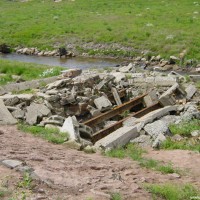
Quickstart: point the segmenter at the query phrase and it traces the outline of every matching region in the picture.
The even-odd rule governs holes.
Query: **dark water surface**
[[[51,57],[44,57],[28,55],[12,54],[0,54],[0,59],[10,60],[14,61],[18,61],[32,63],[43,64],[51,66],[59,66],[69,68],[78,68],[83,69],[92,68],[96,68],[113,67],[123,62],[123,60],[99,58],[93,58],[79,57],[67,58]]]

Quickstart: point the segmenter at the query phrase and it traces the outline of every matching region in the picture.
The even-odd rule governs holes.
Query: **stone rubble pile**
[[[29,125],[43,126],[46,128],[58,128],[64,132],[68,132],[71,140],[86,145],[92,145],[91,138],[95,131],[97,131],[117,121],[105,121],[95,130],[83,124],[83,122],[124,103],[131,99],[148,92],[148,94],[144,99],[144,104],[148,106],[152,105],[158,101],[165,107],[158,111],[149,113],[150,114],[138,119],[136,118],[129,119],[129,122],[125,123],[123,127],[117,130],[118,134],[114,133],[97,142],[96,147],[112,148],[116,146],[123,145],[130,141],[139,143],[150,144],[156,148],[170,133],[168,127],[170,123],[179,123],[184,120],[189,120],[193,118],[200,119],[200,114],[198,108],[200,101],[200,94],[194,84],[190,83],[186,83],[182,76],[176,73],[170,73],[168,77],[159,72],[138,72],[136,66],[132,63],[119,68],[115,68],[110,72],[106,71],[100,72],[98,70],[82,71],[78,69],[67,70],[63,71],[61,76],[55,81],[37,89],[35,89],[33,94],[6,94],[0,96],[0,124],[14,124],[18,121],[22,121]]]

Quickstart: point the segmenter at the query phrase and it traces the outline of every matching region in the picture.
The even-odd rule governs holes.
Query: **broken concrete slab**
[[[8,101],[10,98],[11,102],[13,99],[17,99],[21,101],[31,101],[36,97],[32,94],[6,94],[2,96],[0,96],[0,100],[1,99],[5,101]]]
[[[23,164],[22,163],[22,162],[18,160],[3,160],[2,163],[4,165],[7,167],[11,168],[12,169],[17,167]]]
[[[13,110],[12,114],[14,118],[19,119],[24,119],[25,113],[25,111],[20,109],[18,109],[14,111]]]
[[[178,83],[176,83],[172,86],[165,92],[160,96],[159,101],[163,106],[174,105],[176,102],[176,98],[174,96],[180,95],[183,96],[186,94],[184,90],[180,87]]]
[[[80,75],[82,72],[82,70],[80,69],[69,69],[67,70],[61,71],[63,77],[66,77],[73,78]]]
[[[35,80],[29,81],[18,83],[14,83],[8,84],[4,86],[1,86],[0,89],[0,95],[1,95],[11,92],[15,92],[13,91],[17,92],[29,89],[37,88],[41,86],[42,85],[46,84],[51,83],[57,80],[59,78],[56,76],[52,77],[46,78]]]
[[[46,86],[48,90],[52,90],[51,89],[64,87],[65,85],[71,81],[71,79],[69,78],[64,79],[58,80],[54,82],[49,84]]]
[[[177,84],[177,78],[173,77],[166,77],[158,76],[156,77],[155,78],[155,85],[160,86],[171,86],[175,84],[176,82]]]
[[[195,82],[200,81],[200,75],[189,75],[190,78]]]
[[[187,100],[191,99],[195,93],[196,93],[197,89],[194,85],[190,84],[185,90],[187,95],[187,97],[186,95]]]
[[[26,122],[30,125],[34,125],[38,123],[39,122],[37,121],[42,119],[38,119],[44,117],[44,116],[48,116],[51,112],[44,104],[41,104],[31,103],[31,105],[27,107],[26,118]]]
[[[112,106],[112,104],[109,100],[109,99],[104,96],[102,96],[100,97],[95,99],[94,102],[95,106],[101,111],[104,111],[110,109]]]
[[[135,65],[132,63],[131,62],[128,66],[124,66],[119,68],[119,72],[126,73],[131,72],[135,73],[136,72]]]
[[[143,147],[150,146],[152,145],[152,141],[151,136],[147,135],[140,135],[140,136],[130,141],[130,143],[138,144]]]
[[[159,148],[162,143],[166,140],[166,136],[165,138],[164,134],[160,133],[155,140],[152,145],[153,148]]]
[[[179,106],[173,105],[175,106],[167,106],[163,108],[158,109],[147,114],[142,117],[137,119],[136,122],[137,124],[138,122],[138,130],[140,131],[146,124],[151,123],[156,119],[160,119],[162,117],[166,115],[169,115],[171,111],[172,112],[176,112],[178,107]]]
[[[17,123],[17,121],[8,110],[4,104],[3,100],[1,98],[0,101],[0,125],[12,125]]]
[[[124,73],[120,72],[115,72],[111,74],[115,77],[115,79],[114,81],[117,83],[119,83],[121,81],[126,79],[126,77]]]
[[[112,149],[118,147],[120,147],[126,145],[130,140],[135,138],[139,136],[138,129],[137,125],[133,126],[125,127],[122,127],[111,133],[105,137],[95,143],[95,147],[98,148],[100,147],[104,149]]]
[[[80,137],[79,132],[79,126],[78,121],[77,121],[75,116],[71,116],[73,117],[67,117],[69,118],[65,119],[65,121],[61,129],[60,128],[61,132],[67,132],[69,135],[70,140],[79,140]]]
[[[164,121],[160,120],[158,120],[152,123],[150,123],[144,126],[144,128],[145,132],[149,135],[155,140],[158,136],[159,134],[163,134],[164,135],[169,132],[168,126],[167,125]]]
[[[116,88],[113,87],[111,90],[112,93],[114,97],[115,101],[118,106],[122,104],[121,100]]]

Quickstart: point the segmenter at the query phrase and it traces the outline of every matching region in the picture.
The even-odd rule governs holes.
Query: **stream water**
[[[26,55],[14,54],[0,54],[0,59],[10,60],[17,61],[32,63],[43,64],[51,66],[60,66],[68,68],[78,68],[83,69],[92,68],[96,68],[113,67],[121,63],[123,60],[112,59],[98,58],[91,58],[79,57],[67,58],[51,57],[43,57]]]

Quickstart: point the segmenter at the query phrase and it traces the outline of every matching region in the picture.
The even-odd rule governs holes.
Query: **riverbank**
[[[141,52],[154,56],[161,54],[162,57],[167,58],[172,55],[179,57],[179,55],[183,50],[187,50],[186,60],[191,59],[200,60],[199,50],[200,44],[199,37],[199,14],[198,10],[199,6],[199,2],[188,2],[187,0],[166,2],[161,2],[157,0],[151,1],[143,1],[137,0],[133,2],[128,0],[124,3],[118,2],[108,2],[105,0],[98,2],[86,0],[84,2],[80,0],[55,2],[51,0],[42,1],[28,1],[24,2],[18,1],[0,1],[0,7],[1,19],[0,27],[1,31],[0,40],[0,44],[5,43],[13,47],[21,46],[22,47],[37,47],[42,50],[47,50],[57,49],[61,46],[65,46],[70,50],[91,55],[109,56],[120,57],[118,56],[132,57],[141,56]]]

